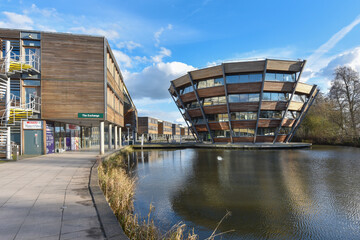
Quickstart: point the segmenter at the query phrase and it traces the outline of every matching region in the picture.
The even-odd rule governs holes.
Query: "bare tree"
[[[352,68],[344,66],[340,66],[335,69],[335,78],[332,80],[331,87],[329,94],[330,99],[334,100],[336,104],[338,109],[341,113],[339,121],[342,126],[339,126],[343,129],[347,128],[351,130],[350,132],[346,131],[346,133],[354,137],[358,136],[357,126],[359,123],[360,92],[360,80],[359,73],[353,70]]]

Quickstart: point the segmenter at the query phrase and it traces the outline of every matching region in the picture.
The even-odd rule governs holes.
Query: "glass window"
[[[206,81],[200,81],[198,84],[198,88],[201,89],[202,88],[206,88]]]
[[[273,73],[266,73],[266,80],[271,81],[275,81],[276,77],[275,75],[277,74]]]
[[[249,94],[249,102],[258,102],[259,100],[259,94]]]
[[[271,99],[271,93],[265,92],[263,94],[263,100],[266,101],[270,101]]]
[[[40,47],[40,41],[25,40],[23,40],[23,46],[39,47]]]
[[[234,136],[237,137],[243,137],[254,136],[254,131],[255,131],[254,129],[244,128],[235,128],[234,130],[233,128]]]
[[[24,39],[34,39],[38,40],[42,38],[41,37],[40,33],[26,32],[21,32],[21,38]]]
[[[275,133],[276,128],[258,128],[257,135],[269,136],[273,136]]]
[[[228,94],[230,104],[232,102],[239,102],[239,95],[237,94],[230,94],[229,96]]]
[[[294,82],[295,80],[295,74],[284,74],[284,81],[289,82]]]
[[[248,102],[248,96],[249,98],[248,94],[239,94],[239,102]]]
[[[218,97],[219,100],[217,101],[219,101],[218,104],[226,104],[226,97],[224,96]]]
[[[208,79],[210,80],[206,80],[207,84],[207,87],[213,87],[214,85],[214,79]]]
[[[214,86],[217,86],[224,85],[224,81],[223,78],[217,78],[215,79],[214,80]]]
[[[243,74],[245,75],[239,75],[239,82],[241,83],[245,83],[249,82],[249,75],[247,74]]]
[[[284,74],[282,73],[276,73],[276,81],[284,81]]]
[[[262,81],[262,74],[250,74],[249,77],[249,82],[257,82]]]
[[[38,80],[23,80],[23,85],[26,86],[40,86],[40,81]]]
[[[226,80],[227,84],[230,84],[239,83],[239,75],[228,75],[230,76],[226,76]]]
[[[279,132],[279,134],[286,134],[286,135],[290,133],[291,129],[292,128],[286,127],[282,127]]]
[[[279,97],[279,94],[277,93],[271,93],[271,101],[278,101]]]

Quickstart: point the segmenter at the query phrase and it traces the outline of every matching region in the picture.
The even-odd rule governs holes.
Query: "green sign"
[[[103,118],[103,113],[78,113],[78,118]]]

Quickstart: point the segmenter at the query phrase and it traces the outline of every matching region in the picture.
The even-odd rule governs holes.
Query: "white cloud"
[[[142,45],[133,41],[123,41],[125,42],[121,42],[115,45],[117,46],[117,47],[121,49],[124,48],[130,51],[131,51],[136,48],[142,47]]]
[[[115,40],[119,38],[120,37],[117,31],[111,29],[107,30],[102,29],[93,27],[93,28],[78,27],[74,27],[69,29],[71,32],[78,33],[82,33],[92,35],[104,36],[108,39],[111,40]]]
[[[138,114],[140,117],[143,116],[147,116],[156,118],[161,120],[168,121],[174,123],[181,124],[184,126],[186,126],[186,124],[183,118],[179,118],[179,111],[168,111],[144,109],[138,108]]]
[[[168,24],[168,26],[166,28],[162,27],[157,31],[154,33],[154,37],[156,42],[155,46],[156,45],[157,47],[160,43],[160,38],[164,31],[167,30],[171,30],[173,29],[173,25],[172,24]]]
[[[40,14],[46,18],[55,17],[57,17],[57,12],[55,8],[45,8],[41,9],[39,8],[34,4],[32,4],[30,10],[29,9],[25,9],[23,12],[28,15],[33,14]]]
[[[3,21],[0,21],[0,27],[7,28],[26,29],[33,29],[34,21],[28,16],[11,12],[10,12],[5,11],[1,13],[7,18]]]
[[[171,55],[171,50],[167,49],[164,47],[160,47],[160,49],[159,54],[151,57],[151,60],[152,58],[153,62],[158,63],[162,62],[163,58],[166,57],[170,57]]]
[[[195,69],[194,67],[180,62],[169,62],[167,63],[161,62],[145,68],[140,72],[136,73],[132,73],[126,72],[126,76],[125,81],[133,99],[139,99],[147,97],[153,99],[168,99],[170,95],[169,94],[168,89],[170,85],[170,81],[175,79],[188,72]]]
[[[115,57],[117,61],[121,68],[122,64],[123,65],[128,68],[131,68],[132,66],[132,61],[130,57],[121,51],[119,50],[114,50],[116,49],[112,50]]]

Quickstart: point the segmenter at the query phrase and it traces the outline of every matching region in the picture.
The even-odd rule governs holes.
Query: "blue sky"
[[[191,1],[179,0],[145,0],[131,1],[117,0],[100,1],[90,0],[84,1],[68,0],[50,1],[0,0],[0,27],[77,33],[96,35],[105,35],[108,39],[122,71],[127,86],[141,116],[151,116],[174,122],[183,123],[182,118],[167,92],[169,81],[191,70],[208,66],[231,60],[263,58],[298,59],[307,59],[308,61],[302,80],[312,84],[318,84],[325,93],[328,89],[334,67],[340,65],[348,65],[360,72],[360,1],[353,0],[331,1],[310,1],[274,0],[270,1],[216,0]]]

